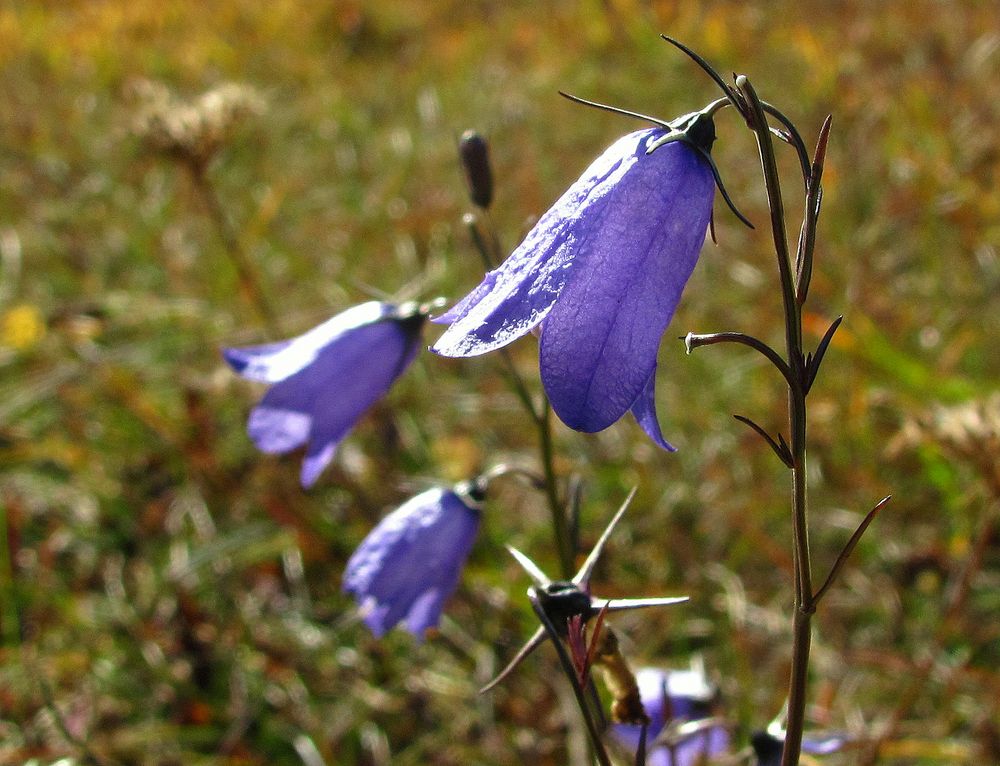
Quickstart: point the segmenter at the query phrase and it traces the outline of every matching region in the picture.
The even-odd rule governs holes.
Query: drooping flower
[[[463,357],[478,355],[500,348],[537,327],[540,331],[540,366],[543,385],[556,413],[569,427],[586,432],[602,431],[630,410],[648,435],[661,447],[673,449],[662,437],[655,410],[654,396],[657,349],[703,246],[711,214],[715,182],[708,152],[715,135],[710,113],[690,115],[666,126],[632,132],[612,144],[540,219],[526,238],[498,268],[487,273],[480,285],[436,321],[452,323],[431,349],[444,356]]]
[[[248,432],[257,447],[267,453],[285,453],[308,443],[300,477],[303,487],[310,487],[332,459],[338,445],[358,420],[391,386],[413,360],[420,346],[421,330],[427,311],[413,304],[396,305],[372,301],[350,308],[295,339],[256,346],[224,349],[223,356],[233,369],[245,378],[273,384],[249,417]]]
[[[647,766],[695,766],[726,752],[730,745],[730,732],[720,719],[711,717],[715,690],[708,682],[701,667],[693,667],[688,670],[665,670],[647,667],[639,670],[636,674],[641,699],[650,721],[647,731]],[[611,730],[614,738],[633,752],[638,748],[641,734],[641,726],[617,723]]]
[[[438,624],[444,603],[456,588],[459,576],[479,527],[480,513],[476,506],[483,496],[466,484],[451,489],[435,488],[414,497],[384,518],[369,534],[350,558],[344,575],[343,590],[356,598],[365,622],[376,636],[381,636],[401,621],[405,621],[405,628],[419,638],[429,628]]]

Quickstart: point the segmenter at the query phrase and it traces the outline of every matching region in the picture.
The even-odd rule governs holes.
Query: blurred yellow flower
[[[32,304],[19,304],[6,311],[0,318],[0,344],[18,350],[26,350],[38,343],[45,335],[46,327],[40,311]]]

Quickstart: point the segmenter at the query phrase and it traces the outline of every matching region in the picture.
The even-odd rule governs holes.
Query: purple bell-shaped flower
[[[417,637],[438,624],[444,603],[456,589],[459,576],[479,528],[480,513],[476,506],[482,497],[475,488],[461,485],[452,489],[434,488],[412,498],[377,524],[349,559],[344,575],[343,590],[356,598],[364,621],[376,636],[381,636],[401,621],[405,621],[405,628]]]
[[[258,448],[267,453],[284,453],[308,444],[301,471],[301,484],[309,488],[332,459],[337,447],[364,413],[385,394],[412,361],[420,347],[421,330],[427,310],[414,304],[397,305],[372,301],[350,308],[295,339],[248,347],[223,349],[223,357],[236,372],[248,379],[273,384],[251,413],[247,432]]]
[[[542,383],[556,413],[569,427],[586,432],[602,431],[630,410],[648,435],[664,449],[674,449],[663,439],[656,415],[654,397],[658,347],[702,249],[712,212],[715,180],[706,147],[696,145],[672,124],[626,134],[607,149],[542,217],[520,245],[468,295],[435,321],[452,323],[431,349],[448,357],[476,356],[499,348],[537,328],[540,333],[540,366]],[[685,126],[698,125],[700,138],[710,147],[714,134],[709,114],[682,117]]]

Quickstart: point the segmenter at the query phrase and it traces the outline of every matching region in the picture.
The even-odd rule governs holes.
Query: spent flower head
[[[248,117],[264,112],[264,101],[258,92],[249,86],[236,83],[224,83],[188,101],[180,100],[162,83],[141,79],[131,87],[140,103],[133,125],[133,132],[153,151],[188,162],[198,167],[204,167],[227,142],[237,127]]]
[[[545,616],[556,632],[563,639],[569,638],[571,626],[575,635],[592,617],[619,611],[677,604],[687,601],[687,597],[667,597],[606,599],[590,595],[590,578],[607,541],[635,495],[634,488],[606,528],[583,564],[571,580],[551,580],[534,561],[512,546],[506,547],[534,582],[528,589],[529,598]],[[545,625],[539,627],[499,675],[480,691],[487,691],[502,681],[530,654],[548,638],[548,631]]]

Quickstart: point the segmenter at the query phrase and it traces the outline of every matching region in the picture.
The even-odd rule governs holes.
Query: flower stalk
[[[866,517],[841,552],[819,590],[814,590],[809,535],[806,446],[808,414],[806,400],[826,351],[843,317],[834,320],[814,353],[806,354],[803,345],[802,312],[812,275],[816,230],[822,199],[821,181],[830,131],[831,118],[825,119],[812,160],[794,123],[773,106],[761,100],[746,75],[736,76],[734,87],[725,82],[705,60],[675,40],[663,38],[689,55],[722,89],[731,105],[739,111],[756,140],[766,192],[783,307],[786,349],[784,357],[761,340],[743,333],[690,334],[684,339],[689,353],[697,347],[729,342],[743,344],[760,352],[782,374],[788,389],[789,442],[779,434],[776,439],[747,417],[735,416],[762,437],[791,472],[791,511],[793,535],[794,605],[792,632],[792,656],[789,684],[787,723],[780,766],[797,766],[802,751],[811,636],[811,619],[818,603],[832,585],[858,541],[888,499],[881,501]],[[774,137],[792,146],[799,160],[805,189],[805,209],[794,260],[789,249],[781,185],[774,149]],[[780,129],[769,126],[768,114],[780,123]]]
[[[280,323],[260,279],[250,258],[229,221],[215,191],[207,175],[207,167],[201,162],[189,161],[184,163],[189,171],[194,187],[204,206],[223,244],[223,248],[235,272],[240,292],[246,301],[251,304],[268,330],[274,334],[280,335]]]

